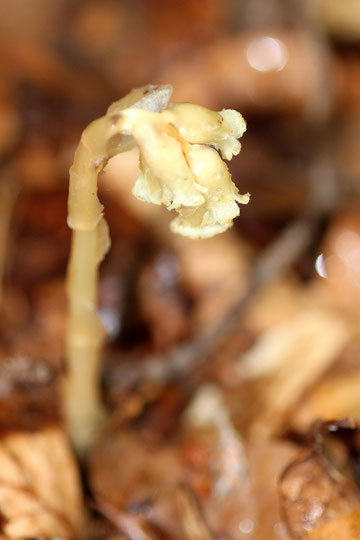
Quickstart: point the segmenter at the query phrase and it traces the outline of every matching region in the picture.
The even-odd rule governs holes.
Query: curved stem
[[[159,111],[166,107],[172,91],[170,86],[148,86],[131,91],[127,96],[111,105],[106,115],[92,122],[83,132],[70,172],[70,180],[68,206],[68,224],[73,230],[67,277],[68,317],[66,345],[67,374],[64,385],[65,414],[70,435],[75,446],[79,453],[84,453],[94,439],[105,415],[101,404],[98,380],[100,365],[100,352],[106,334],[97,312],[98,266],[111,245],[107,225],[102,215],[103,208],[98,198],[97,191],[98,177],[111,157],[132,147],[135,143],[130,135],[120,132],[117,123],[118,113],[127,107]]]

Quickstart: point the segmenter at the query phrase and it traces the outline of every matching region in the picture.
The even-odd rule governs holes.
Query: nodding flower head
[[[239,215],[238,203],[245,204],[249,201],[249,194],[240,195],[222,158],[229,160],[240,152],[241,145],[238,140],[246,130],[246,124],[240,113],[233,110],[212,111],[201,106],[185,103],[174,103],[160,112],[135,108],[122,109],[118,117],[118,128],[125,134],[129,134],[140,150],[140,173],[132,192],[138,199],[160,205],[165,205],[169,211],[173,209],[179,214],[171,223],[172,231],[191,238],[206,238],[222,232],[232,226],[233,219]]]

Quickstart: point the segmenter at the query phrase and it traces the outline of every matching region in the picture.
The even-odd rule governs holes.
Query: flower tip
[[[217,223],[211,225],[201,226],[193,226],[185,221],[179,216],[172,220],[170,224],[170,228],[173,233],[192,239],[202,239],[211,238],[211,237],[224,232],[228,229],[232,227],[233,222],[221,223],[223,224]]]
[[[231,135],[237,139],[241,137],[245,132],[247,128],[246,123],[242,115],[238,111],[231,109],[224,109],[218,113],[222,116],[224,122],[224,126],[231,134]]]
[[[242,204],[247,205],[250,200],[251,194],[248,192],[244,194],[240,194],[236,196],[236,201]]]

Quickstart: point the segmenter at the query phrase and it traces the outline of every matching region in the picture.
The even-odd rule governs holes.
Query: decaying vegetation
[[[0,85],[0,272],[1,286],[0,349],[0,533],[4,539],[32,538],[158,540],[229,540],[356,539],[360,533],[359,431],[360,283],[359,153],[360,27],[356,2],[323,0],[306,3],[260,0],[245,2],[138,0],[129,3],[110,0],[37,2],[8,2],[0,23],[1,78]],[[68,435],[62,387],[66,372],[67,303],[64,284],[72,234],[67,224],[68,172],[82,132],[96,118],[101,118],[110,103],[151,81],[158,88],[169,81],[174,89],[174,103],[197,102],[211,118],[225,108],[240,111],[248,123],[240,156],[227,164],[237,188],[229,187],[235,216],[237,193],[251,192],[251,203],[241,208],[241,216],[227,232],[201,240],[172,235],[169,225],[172,216],[157,204],[146,205],[130,194],[139,173],[139,146],[142,159],[136,194],[170,207],[175,200],[155,183],[143,137],[136,127],[139,118],[178,141],[178,132],[185,142],[186,167],[194,168],[189,145],[203,145],[212,170],[240,148],[234,140],[244,132],[242,123],[226,146],[204,133],[199,141],[187,130],[194,117],[191,106],[166,108],[170,90],[157,112],[132,109],[110,125],[126,120],[128,151],[117,154],[125,138],[122,128],[104,154],[111,159],[98,180],[98,193],[113,242],[99,269],[100,254],[76,276],[77,293],[99,275],[98,295],[92,287],[91,310],[107,333],[87,332],[93,343],[83,354],[85,363],[94,359],[95,370],[81,371],[79,392],[88,389],[85,377],[98,372],[98,384],[91,386],[107,417],[83,459],[79,460]],[[201,224],[211,227],[208,201],[201,190],[195,190],[200,210],[192,219],[185,210],[174,225],[184,231],[187,218],[191,233]],[[95,211],[77,222],[71,209],[70,226],[100,222],[102,238],[107,238],[101,210],[93,191],[87,192]],[[103,162],[93,171],[94,189]],[[96,364],[101,340],[101,365]],[[177,168],[175,158],[167,166]]]

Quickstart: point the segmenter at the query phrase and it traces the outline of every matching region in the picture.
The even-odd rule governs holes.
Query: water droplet
[[[277,72],[282,70],[286,66],[288,59],[288,54],[287,49],[284,43],[278,39],[267,37],[262,37],[252,41],[248,46],[246,52],[246,56],[249,63],[252,68],[258,71],[266,73],[267,72]]]
[[[315,267],[316,271],[318,274],[320,276],[327,279],[328,277],[325,265],[324,257],[323,254],[320,254],[317,258],[315,262]]]
[[[240,531],[245,534],[251,533],[253,531],[254,525],[253,520],[249,519],[250,518],[245,518],[240,522],[239,527]]]

